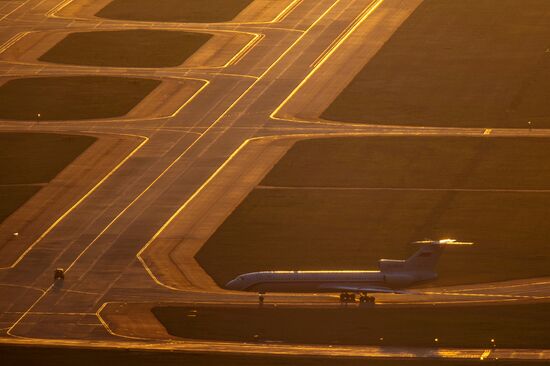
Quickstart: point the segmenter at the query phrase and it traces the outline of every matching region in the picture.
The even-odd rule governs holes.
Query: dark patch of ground
[[[96,139],[90,136],[32,133],[0,133],[0,166],[3,173],[0,177],[0,185],[13,184],[46,183],[52,179],[66,166],[91,145]]]
[[[210,34],[157,30],[127,30],[119,31],[81,32],[70,34],[39,58],[42,61],[65,64],[124,67],[173,67],[181,64],[211,38]]]
[[[3,202],[0,206],[0,223],[4,221],[8,217],[36,193],[40,190],[41,186],[15,186],[13,187],[0,187],[0,202]]]
[[[419,248],[409,242],[426,238],[436,239],[449,237],[475,242],[475,246],[447,248],[438,265],[439,279],[429,285],[467,284],[549,275],[550,254],[548,250],[549,227],[545,224],[550,213],[550,169],[545,162],[550,151],[550,143],[545,139],[430,137],[371,137],[309,140],[296,144],[262,182],[228,218],[197,254],[198,261],[221,286],[238,274],[263,270],[376,269],[379,258],[405,259]]]
[[[53,179],[60,171],[90,146],[97,139],[87,136],[30,133],[1,133],[0,138],[0,169],[3,173],[0,178],[0,223],[37,192],[42,186],[32,185],[38,183],[46,183]]]
[[[127,113],[160,84],[159,80],[136,78],[131,78],[100,76],[71,76],[69,77],[43,77],[14,79],[0,86],[0,118],[5,119],[34,121],[49,120],[67,120],[105,118],[122,116]],[[40,118],[36,117],[39,112],[41,114]]]
[[[76,364],[83,366],[94,366],[98,365],[113,366],[127,365],[138,366],[209,366],[217,365],[222,366],[329,366],[337,365],[342,366],[400,366],[404,365],[417,366],[465,366],[476,365],[493,366],[497,365],[508,366],[519,366],[537,364],[523,361],[516,362],[467,360],[454,361],[426,359],[414,360],[378,360],[331,358],[307,357],[261,356],[249,355],[199,354],[179,352],[169,352],[128,350],[65,348],[32,347],[0,345],[0,353],[2,357],[2,365],[7,366],[23,365],[34,366],[72,366]]]
[[[206,3],[202,0],[187,0],[183,2],[180,0],[114,0],[96,14],[95,16],[112,19],[124,19],[142,21],[188,22],[223,22],[232,20],[235,17],[250,4],[253,0],[210,0]]]
[[[474,127],[527,128],[527,122],[532,121],[535,127],[550,128],[550,105],[547,92],[550,87],[550,24],[547,20],[550,15],[550,3],[545,0],[501,0],[496,7],[493,0],[426,0],[419,7],[322,115],[325,119],[362,123],[374,123],[403,125]]]
[[[371,308],[345,307],[329,309],[274,307],[267,306],[261,307],[161,307],[153,308],[153,312],[171,334],[182,338],[226,340],[244,342],[254,341],[256,334],[261,341],[278,341],[287,343],[326,344],[351,344],[414,347],[450,347],[491,348],[493,338],[495,345],[504,348],[548,348],[550,344],[547,334],[550,329],[550,323],[540,319],[547,319],[550,314],[550,303],[538,304],[454,307],[434,306],[403,308],[391,308],[377,307]]]

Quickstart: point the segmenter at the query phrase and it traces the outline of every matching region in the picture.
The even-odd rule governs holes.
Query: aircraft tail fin
[[[413,243],[424,244],[421,248],[405,261],[405,266],[408,270],[418,272],[435,273],[436,266],[445,246],[450,245],[470,245],[473,243],[467,242],[458,242],[453,239],[444,239],[436,241],[432,240],[418,241]]]
[[[405,265],[406,269],[411,271],[418,272],[427,272],[434,273],[439,259],[443,251],[443,246],[436,243],[431,243],[421,247],[421,248],[405,261]]]

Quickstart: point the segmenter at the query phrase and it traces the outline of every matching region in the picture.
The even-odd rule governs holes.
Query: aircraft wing
[[[338,292],[369,293],[387,293],[406,294],[410,292],[402,290],[398,290],[385,287],[380,287],[358,286],[343,286],[335,284],[336,285],[322,285],[319,289]]]

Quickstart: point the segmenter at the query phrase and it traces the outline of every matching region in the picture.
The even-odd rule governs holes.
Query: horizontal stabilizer
[[[473,242],[460,242],[454,239],[450,239],[432,240],[427,239],[427,240],[414,241],[413,244],[427,244],[448,245],[473,245]]]

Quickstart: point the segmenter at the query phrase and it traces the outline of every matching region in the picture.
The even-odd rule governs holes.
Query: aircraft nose
[[[225,286],[226,289],[233,290],[239,290],[238,286],[237,279],[232,279],[234,280],[229,281]]]

